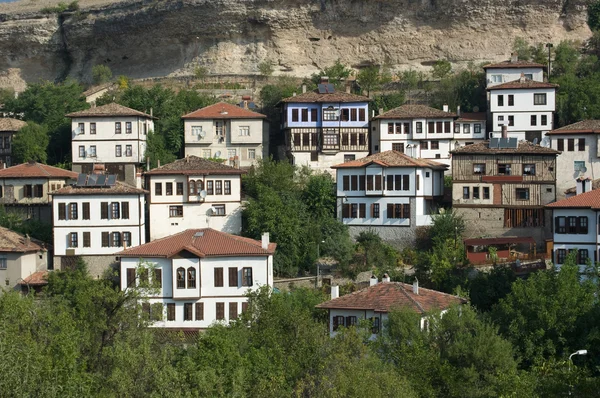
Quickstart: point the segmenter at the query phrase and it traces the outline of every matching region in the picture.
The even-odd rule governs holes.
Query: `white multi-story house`
[[[552,213],[554,223],[553,238],[553,262],[559,267],[563,264],[567,255],[572,251],[576,251],[576,261],[582,272],[585,268],[588,262],[597,263],[599,258],[600,238],[598,231],[600,211],[600,189],[583,192],[575,196],[552,203],[546,206]],[[591,188],[591,181],[587,181],[587,189]]]
[[[518,56],[512,53],[511,60],[485,65],[483,68],[486,73],[487,89],[501,84],[518,80],[522,75],[529,80],[539,82],[544,82],[544,71],[546,67],[545,65],[527,61],[518,60]]]
[[[370,339],[375,339],[386,326],[389,312],[395,309],[404,308],[418,313],[421,317],[420,323],[421,329],[428,330],[428,317],[435,311],[446,312],[451,306],[467,303],[465,299],[452,295],[429,289],[419,287],[417,280],[413,285],[397,282],[390,282],[390,278],[386,276],[379,284],[377,278],[371,278],[370,287],[339,297],[339,286],[332,286],[331,295],[331,300],[317,305],[316,308],[327,309],[328,311],[330,337],[334,337],[341,327],[347,327],[358,326],[361,321],[369,320],[372,334]]]
[[[265,127],[265,120],[266,116],[225,102],[219,103],[205,107],[183,116],[184,124],[185,154],[205,158],[215,158],[226,159],[226,163],[232,166],[246,168],[255,164],[257,159],[268,157],[268,131]]]
[[[102,164],[109,173],[117,175],[119,180],[139,187],[141,182],[139,169],[146,160],[145,156],[147,133],[154,130],[153,116],[115,103],[102,106],[96,107],[66,115],[72,119],[72,170],[79,173],[91,174],[95,164]]]
[[[12,142],[16,133],[22,128],[26,126],[26,122],[17,119],[9,118],[0,118],[0,168],[9,167],[13,165],[12,146]]]
[[[76,256],[85,260],[91,275],[98,277],[109,267],[116,265],[115,253],[132,246],[137,246],[146,242],[145,197],[147,192],[116,180],[116,176],[99,174],[86,175],[81,174],[76,185],[66,186],[52,193],[53,197],[53,225],[55,265],[60,268],[68,267],[72,258]]]
[[[28,286],[29,288],[38,287],[38,278],[41,274],[45,274],[48,268],[48,264],[47,249],[44,243],[18,233],[4,227],[0,227],[0,278],[1,284],[0,291],[17,288],[21,285],[23,289]]]
[[[474,143],[485,139],[485,118],[481,119],[480,115],[468,114],[463,116],[457,121],[457,114],[448,112],[447,106],[443,111],[423,105],[403,105],[375,117],[372,122],[373,134],[372,148],[374,153],[392,150],[404,153],[414,158],[427,159],[432,159],[450,166],[450,151],[458,147]]]
[[[363,158],[333,166],[336,171],[337,199],[338,218],[349,227],[352,235],[357,235],[362,231],[373,229],[377,231],[383,239],[402,245],[411,245],[414,241],[416,227],[430,225],[432,221],[431,216],[437,208],[436,201],[442,198],[444,191],[444,172],[448,166],[430,160],[416,159],[396,151],[386,151]]]
[[[300,166],[305,165],[317,170],[331,172],[330,167],[335,164],[363,157],[369,154],[369,98],[345,92],[338,92],[324,79],[316,91],[306,92],[281,100],[282,124],[281,129],[285,137],[286,149],[293,163]]]
[[[276,243],[270,243],[268,233],[264,234],[261,241],[228,234],[208,228],[203,229],[191,229],[118,253],[121,259],[120,268],[121,272],[120,279],[123,290],[148,283],[155,289],[149,293],[143,308],[150,313],[150,317],[156,321],[153,326],[157,327],[181,329],[204,329],[216,322],[228,322],[237,318],[247,307],[247,292],[256,290],[263,286],[273,286],[273,257],[276,247]]]
[[[78,174],[71,171],[31,161],[4,169],[0,169],[0,205],[8,212],[16,213],[23,218],[34,219],[50,224],[52,220],[51,199],[50,193],[76,180]]]
[[[202,228],[206,227],[230,233],[240,234],[241,230],[241,176],[245,171],[223,164],[194,156],[188,156],[145,173],[147,186],[149,191],[149,210],[150,240],[168,236],[192,228]]]
[[[598,145],[600,129],[600,120],[585,120],[550,131],[546,134],[549,139],[551,148],[561,152],[557,159],[557,169],[561,171],[557,175],[557,199],[565,199],[566,191],[575,186],[578,181],[590,179],[596,179],[600,178],[600,146]]]

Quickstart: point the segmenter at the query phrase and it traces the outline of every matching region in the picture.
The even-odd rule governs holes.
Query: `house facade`
[[[255,164],[258,159],[268,157],[268,132],[265,121],[266,116],[228,103],[221,102],[195,111],[183,116],[184,124],[185,154],[205,158],[214,158],[225,159],[226,164],[235,167],[247,168]]]
[[[149,292],[146,301],[142,306],[154,321],[153,326],[174,329],[204,329],[216,322],[226,323],[235,319],[247,308],[247,292],[256,290],[263,286],[273,286],[273,257],[276,247],[276,243],[270,243],[268,234],[264,234],[261,241],[235,236],[208,228],[188,230],[118,253],[121,259],[120,268],[120,278],[122,290],[143,286],[144,281],[150,283],[156,290]]]
[[[513,236],[533,237],[539,245],[545,238],[550,236],[551,226],[550,214],[544,210],[546,204],[556,201],[556,158],[558,151],[523,141],[490,139],[492,140],[459,148],[452,152],[452,197],[453,209],[464,217],[467,229],[465,233],[466,238]]]
[[[145,197],[147,192],[124,183],[109,181],[109,175],[82,175],[76,185],[66,186],[52,193],[54,246],[55,266],[61,268],[69,267],[73,258],[77,257],[85,260],[91,275],[100,278],[109,267],[118,265],[114,254],[126,248],[142,245],[146,242]]]
[[[96,107],[66,115],[72,119],[72,170],[78,173],[89,174],[93,172],[94,165],[101,164],[111,174],[117,175],[119,180],[137,187],[141,187],[140,168],[145,162],[146,141],[148,132],[154,130],[153,116],[113,103],[102,106]]]
[[[482,68],[485,70],[486,75],[487,89],[491,88],[507,82],[512,82],[519,79],[522,75],[528,80],[539,82],[544,82],[544,71],[547,66],[537,63],[518,60],[518,56],[512,53],[511,60],[486,65]]]
[[[557,168],[561,171],[557,176],[557,198],[562,199],[566,197],[566,191],[573,187],[581,181],[589,179],[597,179],[600,175],[600,147],[598,144],[600,137],[600,120],[585,120],[550,131],[546,135],[549,139],[550,147],[560,152],[560,154],[557,159]]]
[[[12,142],[15,134],[28,123],[17,119],[9,118],[0,118],[0,169],[7,167],[11,167],[13,165]]]
[[[52,220],[51,198],[50,193],[76,180],[78,174],[71,171],[35,162],[29,162],[0,170],[0,203],[6,211],[19,214],[22,218],[33,219],[50,224]]]
[[[459,122],[457,114],[449,112],[447,108],[441,110],[422,105],[403,105],[375,117],[372,122],[373,134],[372,148],[374,153],[392,150],[404,153],[415,158],[432,160],[451,166],[450,151],[458,147],[484,140],[486,136],[485,127],[485,117],[482,121],[479,115],[466,115],[461,117]]]
[[[48,269],[48,262],[47,249],[44,243],[6,228],[0,226],[0,294],[5,290],[20,289],[23,281],[27,282],[31,276],[39,272],[46,272]]]
[[[416,159],[397,151],[386,151],[363,158],[333,166],[336,171],[337,211],[339,220],[350,227],[351,235],[357,235],[363,231],[374,229],[386,240],[402,246],[414,243],[416,226],[429,226],[432,222],[431,216],[437,208],[437,202],[442,198],[444,189],[444,172],[448,166],[430,160]]]
[[[330,166],[369,155],[369,98],[345,92],[337,92],[330,83],[323,81],[315,92],[307,92],[284,99],[280,103],[282,114],[282,122],[281,129],[285,139],[286,152],[294,164],[301,166],[305,165],[317,170],[331,172]]]
[[[145,173],[146,185],[150,193],[148,198],[149,208],[149,240],[165,237],[192,228],[211,228],[225,232],[239,234],[241,230],[241,176],[245,171],[224,164],[191,155]]]

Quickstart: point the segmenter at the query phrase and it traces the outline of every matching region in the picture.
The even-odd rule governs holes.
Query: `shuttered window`
[[[124,219],[129,219],[129,202],[122,202],[121,205],[121,218]]]
[[[217,287],[223,287],[223,268],[219,267],[214,269],[214,286]]]
[[[242,313],[247,311],[248,309],[248,302],[243,302],[242,305]]]
[[[193,312],[192,314],[193,308],[192,303],[184,303],[184,321],[192,321],[193,319]]]
[[[344,317],[342,316],[334,316],[332,320],[333,322],[333,331],[337,331],[339,328],[344,326]]]
[[[91,247],[91,239],[90,232],[83,232],[83,247]]]
[[[135,286],[136,270],[133,268],[127,268],[127,287],[131,287]]]
[[[204,320],[204,303],[196,303],[195,306],[195,319],[196,321],[200,321]]]
[[[237,287],[238,285],[238,271],[237,267],[230,267],[228,271],[229,271],[229,287]]]
[[[102,232],[102,241],[101,243],[102,247],[110,247],[109,234],[108,232]]]
[[[216,303],[216,318],[217,320],[221,320],[225,319],[225,315],[224,311],[225,304],[221,302],[217,302],[219,303]]]
[[[59,203],[58,206],[58,216],[59,220],[66,220],[66,204],[64,203]]]
[[[350,176],[343,176],[343,190],[345,191],[349,191],[350,189]]]
[[[175,311],[175,303],[168,303],[167,306],[167,320],[170,321],[174,321],[176,320]]]
[[[101,202],[101,219],[108,219],[108,202]]]
[[[162,288],[162,269],[158,268],[155,268],[153,273],[154,273],[153,277],[153,281],[154,287],[161,288]]]
[[[238,303],[236,302],[230,302],[229,305],[229,320],[232,320],[237,319],[238,315]]]
[[[359,206],[359,218],[366,218],[366,204],[364,203],[360,203]]]
[[[410,204],[387,204],[387,219],[410,219]]]
[[[403,190],[406,191],[410,190],[410,184],[409,175],[403,175]]]
[[[350,204],[343,204],[342,209],[342,218],[350,218]]]
[[[253,285],[253,272],[251,267],[244,267],[242,270],[242,286],[247,287],[249,287]]]
[[[90,218],[90,204],[89,202],[86,202],[82,203],[82,219],[85,220],[89,220]]]

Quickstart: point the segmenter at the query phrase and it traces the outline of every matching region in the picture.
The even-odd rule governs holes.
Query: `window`
[[[219,320],[223,320],[225,319],[224,304],[223,302],[217,302],[216,305],[216,319]]]
[[[115,156],[117,157],[121,157],[122,155],[122,146],[120,145],[116,145],[115,148]]]
[[[503,115],[499,115],[501,116],[498,116],[498,124],[500,129],[502,127],[504,123],[503,124],[504,120],[504,116]]]
[[[444,122],[444,132],[446,133],[450,133],[451,131],[451,123],[449,121],[445,121],[447,122]]]
[[[96,157],[96,147],[95,145],[91,145],[89,149],[89,156],[92,157]]]
[[[216,180],[215,183],[215,194],[218,195],[222,195],[222,181],[220,180]]]
[[[577,217],[572,216],[567,218],[567,228],[568,234],[577,234],[578,232],[578,217]]]
[[[121,241],[121,236],[120,232],[112,232],[110,236],[111,242],[111,247],[120,247],[122,246]]]
[[[184,321],[191,321],[193,320],[193,316],[192,312],[193,310],[192,303],[184,303]]]
[[[534,176],[536,175],[536,171],[535,164],[524,164],[523,167],[523,175],[529,175]]]
[[[126,145],[126,149],[125,156],[130,157],[132,156],[132,145]]]
[[[213,205],[212,207],[214,216],[224,216],[226,215],[226,211],[225,204],[219,204],[217,205]]]
[[[372,317],[374,318],[370,318],[370,319],[372,323],[372,329],[371,327],[372,334],[378,334],[380,330],[380,319],[376,317]]]
[[[529,188],[516,188],[515,192],[517,200],[529,200]]]
[[[428,131],[426,131],[430,134],[436,133],[435,132],[435,122],[428,122]]]
[[[214,287],[223,287],[223,269],[222,267],[218,267],[214,269]]]
[[[388,134],[393,134],[394,132],[394,123],[388,123]]]
[[[193,267],[189,267],[187,270],[187,288],[190,289],[195,289],[196,287],[196,271]]]
[[[581,151],[585,151],[585,138],[579,138],[578,141],[578,150]]]
[[[126,122],[126,134],[131,134],[132,132],[132,122]]]
[[[410,218],[410,204],[391,204],[387,203],[387,219],[406,219]]]
[[[34,189],[33,195],[34,197],[39,198],[43,197],[43,185],[41,184],[37,184],[33,186],[33,191]]]
[[[490,197],[490,191],[489,187],[483,187],[483,199],[489,199]]]
[[[364,108],[359,108],[359,121],[366,121],[366,113]]]
[[[380,206],[378,203],[374,203],[373,205],[372,203],[372,218],[379,218],[380,216]]]
[[[3,257],[1,258],[0,259],[0,269],[4,270],[7,269],[7,258]]]
[[[346,319],[346,327],[356,326],[357,324],[357,317],[355,316],[347,316]]]
[[[330,107],[327,108],[323,110],[323,121],[337,121],[338,119],[337,110],[330,106]]]
[[[347,162],[354,161],[355,159],[355,155],[346,155],[348,154],[344,155],[344,163]]]
[[[537,124],[537,115],[531,115],[530,118],[530,125],[532,126],[536,126]]]
[[[491,75],[491,81],[494,83],[502,83],[502,75],[500,74],[494,74],[496,75]]]
[[[91,247],[91,239],[90,232],[83,232],[83,247]]]
[[[79,158],[85,158],[85,147],[83,146],[79,146],[78,151],[79,149]]]
[[[463,123],[463,133],[466,134],[470,134],[470,124],[465,123],[464,125]]]
[[[67,206],[69,206],[69,218],[70,220],[74,220],[78,219],[78,207],[77,203],[71,203]]]
[[[238,287],[238,268],[236,267],[229,267],[228,270],[228,274],[229,278],[228,279],[229,283],[229,287]]]
[[[238,315],[238,303],[236,302],[230,302],[229,305],[229,319],[232,320],[237,319]]]
[[[214,194],[213,181],[206,181],[207,195],[212,195]]]
[[[318,109],[312,108],[314,109],[310,109],[311,117],[311,121],[313,122],[317,122],[318,120]]]
[[[504,96],[502,95],[498,95],[497,100],[497,105],[500,106],[504,106]]]
[[[534,95],[534,105],[545,105],[547,104],[547,100],[546,93],[537,93],[535,94]]]
[[[513,115],[509,115],[508,118],[508,122],[509,122],[508,126],[514,126],[514,117]]]
[[[101,243],[102,247],[110,247],[110,242],[109,233],[107,232],[102,232],[101,237]]]
[[[428,150],[428,141],[420,141],[420,145],[422,150]]]
[[[577,172],[583,172],[583,171],[585,168],[585,161],[574,161],[574,171]]]
[[[195,317],[196,321],[199,321],[204,320],[204,303],[196,303],[195,306]]]
[[[498,174],[501,175],[507,175],[507,176],[511,175],[511,165],[509,164],[498,164]]]
[[[360,203],[359,206],[359,218],[366,218],[366,204],[364,203]]]
[[[578,219],[578,233],[581,234],[587,234],[588,232],[588,218],[585,216],[580,216]]]
[[[404,153],[404,143],[392,143],[392,150],[395,151],[399,152]]]
[[[459,123],[455,123],[454,126],[454,133],[459,134],[460,132],[460,125]]]
[[[191,135],[194,136],[201,136],[202,130],[202,126],[191,126]]]
[[[177,182],[176,185],[176,195],[183,195],[183,182]]]
[[[121,122],[115,122],[115,134],[120,134],[122,133],[121,126]]]
[[[556,259],[557,264],[563,264],[566,258],[567,253],[566,250],[567,249],[558,249],[557,252],[557,261]]]
[[[560,234],[565,234],[566,232],[566,217],[562,216],[564,217],[555,217],[555,233]]]
[[[350,191],[350,176],[343,176],[342,183],[342,190],[346,191]]]
[[[123,232],[122,234],[123,246],[124,248],[128,248],[132,246],[132,237],[130,232]]]
[[[442,133],[443,131],[443,122],[439,121],[437,122],[436,123],[436,133]]]
[[[248,149],[247,152],[249,161],[250,160],[255,160],[256,158],[256,150],[254,149]]]
[[[155,183],[155,195],[160,196],[162,195],[162,183],[157,183],[159,182]]]
[[[544,226],[544,209],[534,209],[512,208],[504,208],[504,228],[523,227],[540,227]]]
[[[229,180],[225,180],[224,183],[224,194],[227,195],[231,195],[231,181]]]
[[[470,199],[470,187],[466,186],[464,187],[463,188],[463,199]]]
[[[80,133],[81,134],[85,134],[85,124],[83,123],[78,123],[78,127],[77,129]]]
[[[68,247],[73,248],[77,248],[78,246],[78,233],[74,232],[73,232],[69,234],[69,236]]]
[[[185,289],[185,270],[183,267],[179,267],[177,270],[176,274],[177,280],[177,288],[180,289]]]
[[[354,203],[350,205],[351,212],[350,213],[350,218],[358,218],[358,204]]]
[[[347,108],[342,108],[340,111],[341,121],[349,121],[350,117],[349,109]]]
[[[299,120],[299,109],[292,109],[292,122],[298,122]]]
[[[508,95],[508,106],[514,106],[514,95]]]
[[[564,139],[557,139],[557,150],[560,151],[564,151]]]
[[[568,145],[567,146],[568,151],[574,151],[574,146],[575,140],[573,139],[568,139],[567,142]]]
[[[244,267],[242,270],[242,286],[247,287],[253,286],[253,277],[252,268],[250,267]]]
[[[96,134],[96,123],[90,123],[90,134]]]
[[[416,122],[416,133],[419,134],[423,132],[423,122]]]
[[[578,252],[577,260],[577,264],[586,264],[589,257],[588,250],[586,249],[579,249]]]
[[[167,321],[174,321],[176,320],[175,313],[175,303],[167,303]]]
[[[82,219],[85,220],[90,220],[90,204],[89,202],[85,202],[83,203],[82,204]]]
[[[332,319],[332,331],[336,331],[340,328],[338,327],[344,327],[344,320],[345,320],[344,316],[333,316]]]
[[[111,214],[111,219],[119,219],[120,217],[120,206],[119,202],[113,202],[110,204]]]
[[[480,191],[479,187],[473,187],[473,199],[480,199],[480,194],[479,196]]]
[[[482,164],[478,163],[473,165],[473,174],[481,175],[485,175],[485,164]]]
[[[205,158],[210,158],[212,157],[211,152],[211,150],[209,149],[203,149],[202,152],[202,157]]]
[[[173,183],[171,182],[167,182],[165,185],[166,189],[165,190],[165,194],[168,195],[173,195]]]
[[[439,150],[439,141],[431,141],[430,149],[433,150]]]
[[[250,127],[248,126],[240,126],[239,129],[239,135],[242,136],[250,136]]]
[[[545,126],[546,124],[547,126],[547,115],[541,115],[541,125]]]
[[[173,206],[169,206],[169,217],[183,217],[183,206],[181,205],[171,205]]]
[[[480,134],[481,132],[481,124],[474,124],[474,134]]]
[[[30,184],[24,186],[24,197],[27,198],[32,198],[33,196],[33,186]]]

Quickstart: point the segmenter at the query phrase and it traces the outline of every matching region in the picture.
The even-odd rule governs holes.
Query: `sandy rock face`
[[[41,78],[53,80],[71,76],[88,80],[95,64],[108,64],[115,75],[124,74],[134,78],[189,74],[200,64],[212,73],[227,74],[258,74],[258,64],[268,59],[276,63],[275,74],[308,75],[339,60],[348,65],[381,64],[386,63],[397,69],[425,69],[437,59],[444,58],[458,65],[468,62],[507,59],[514,37],[523,37],[533,42],[558,42],[565,39],[584,40],[591,35],[586,23],[586,0],[325,0],[196,0],[158,1],[131,1],[84,7],[79,12],[56,15],[44,15],[36,12],[0,14],[0,71],[18,67],[24,80],[35,81]]]

